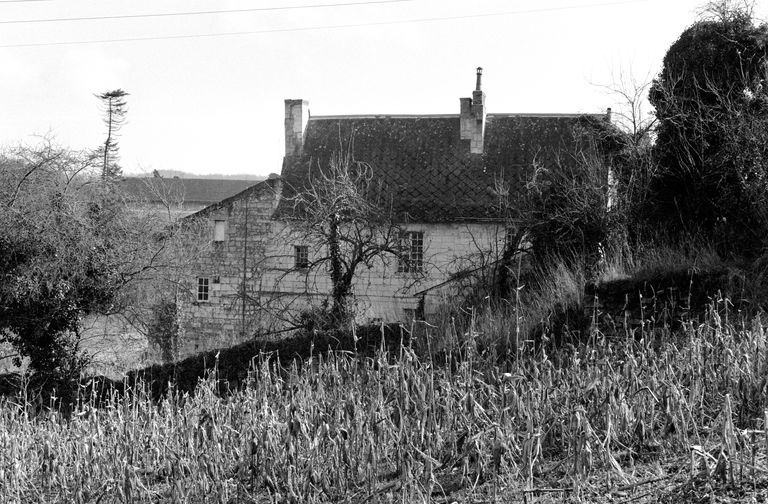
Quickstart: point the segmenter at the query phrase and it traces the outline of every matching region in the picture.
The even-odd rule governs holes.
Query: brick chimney
[[[484,133],[486,113],[485,102],[485,93],[481,90],[482,68],[478,67],[476,73],[476,88],[472,94],[472,98],[460,98],[460,138],[464,140],[470,140],[470,153],[475,154],[483,154]]]
[[[309,105],[308,101],[299,99],[285,99],[285,156],[299,155],[302,153],[305,129],[309,118]]]

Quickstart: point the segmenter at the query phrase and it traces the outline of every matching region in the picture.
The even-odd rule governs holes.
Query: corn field
[[[20,396],[0,399],[0,503],[285,502],[542,502],[583,501],[640,502],[663,495],[683,497],[697,488],[727,487],[760,496],[768,471],[768,436],[765,431],[768,354],[765,329],[757,322],[748,330],[735,330],[713,313],[705,324],[688,327],[678,336],[665,331],[611,340],[596,333],[588,344],[550,354],[532,349],[504,368],[469,351],[460,363],[433,362],[404,347],[399,354],[362,359],[346,353],[328,354],[285,369],[261,356],[254,365],[247,388],[218,395],[214,372],[191,394],[172,392],[154,402],[140,384],[97,405],[94,397],[83,397],[66,418],[54,408],[41,408]]]

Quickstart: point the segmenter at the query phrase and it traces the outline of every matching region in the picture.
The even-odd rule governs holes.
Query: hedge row
[[[410,333],[399,324],[360,326],[356,330],[357,343],[351,331],[336,330],[304,332],[278,341],[266,341],[252,340],[232,347],[213,350],[195,355],[177,362],[151,366],[129,372],[124,380],[115,380],[102,376],[91,377],[81,384],[82,390],[87,394],[94,392],[100,397],[104,397],[113,390],[121,394],[130,386],[139,382],[149,389],[152,397],[157,399],[165,395],[171,385],[178,392],[193,392],[200,379],[204,377],[216,366],[221,392],[242,386],[246,382],[249,369],[260,359],[279,363],[283,366],[288,366],[295,360],[305,360],[311,356],[333,351],[355,351],[361,356],[371,356],[383,345],[390,351],[397,351],[401,345],[409,345]],[[0,395],[12,395],[17,393],[22,383],[21,376],[13,375],[0,375]],[[32,391],[42,385],[33,377],[26,387]]]

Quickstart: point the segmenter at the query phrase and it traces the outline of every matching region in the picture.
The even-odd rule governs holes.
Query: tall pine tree
[[[118,148],[118,138],[120,130],[125,121],[125,117],[127,112],[127,104],[125,98],[129,94],[121,89],[118,89],[95,95],[101,100],[103,105],[105,114],[104,121],[107,127],[107,136],[103,146],[102,159],[102,179],[107,180],[120,175],[121,170],[117,162]]]

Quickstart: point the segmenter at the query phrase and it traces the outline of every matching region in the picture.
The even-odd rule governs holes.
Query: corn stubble
[[[483,494],[485,501],[507,502],[511,497],[537,503],[547,491],[560,498],[578,499],[633,487],[649,475],[637,469],[639,463],[680,456],[686,478],[751,487],[768,472],[768,439],[763,426],[768,370],[766,332],[757,323],[752,330],[735,330],[713,314],[705,325],[689,326],[682,337],[663,336],[664,341],[635,338],[608,340],[597,333],[590,345],[549,356],[541,350],[523,350],[521,360],[503,369],[471,353],[459,365],[441,365],[419,358],[407,347],[395,356],[383,354],[365,361],[348,354],[325,355],[286,369],[261,357],[250,372],[248,386],[225,397],[216,394],[215,371],[190,395],[172,391],[161,401],[152,401],[141,384],[97,407],[93,397],[83,397],[68,419],[53,409],[38,409],[21,397],[0,399],[0,502],[37,502],[205,502],[453,502]]]

